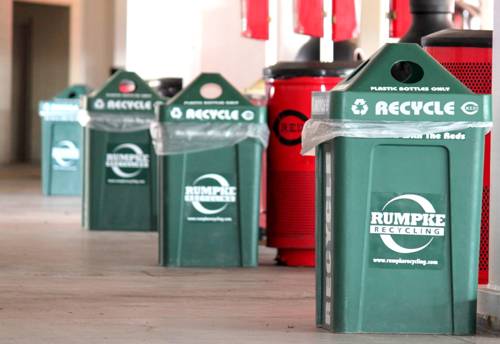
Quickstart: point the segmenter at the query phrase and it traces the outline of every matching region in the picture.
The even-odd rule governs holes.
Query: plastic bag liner
[[[155,118],[148,114],[129,114],[131,113],[123,114],[117,113],[115,114],[90,112],[83,110],[78,113],[78,122],[84,127],[109,132],[134,132],[148,129]]]
[[[78,110],[76,111],[68,111],[48,112],[42,111],[41,110],[40,115],[44,120],[49,121],[57,121],[76,122],[78,119]]]
[[[269,136],[269,130],[266,124],[244,123],[174,123],[152,122],[150,130],[156,154],[161,155],[169,155],[199,152],[234,145],[248,138],[256,139],[265,147],[267,147]]]
[[[63,121],[76,122],[78,119],[79,103],[73,104],[61,104],[51,105],[47,103],[42,103],[40,107],[39,115],[46,121]]]
[[[428,134],[434,134],[467,129],[472,128],[484,128],[486,134],[492,126],[492,122],[433,122],[429,121],[415,122],[389,121],[366,122],[356,121],[325,119],[310,119],[305,124],[302,133],[302,155],[314,155],[316,146],[338,137],[367,138],[413,138]]]

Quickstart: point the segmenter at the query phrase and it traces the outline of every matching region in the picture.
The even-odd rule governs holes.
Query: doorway
[[[68,86],[69,74],[69,44],[70,10],[68,6],[43,5],[20,2],[14,2],[13,33],[12,102],[14,153],[14,160],[18,163],[36,163],[40,161],[41,137],[40,119],[38,113],[38,104],[40,100],[51,99],[58,93]]]

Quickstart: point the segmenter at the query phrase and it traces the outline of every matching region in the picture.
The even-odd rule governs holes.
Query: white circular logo
[[[76,145],[72,141],[68,140],[62,140],[55,145],[52,149],[51,155],[54,160],[58,166],[65,168],[70,168],[75,166],[80,157],[80,152]]]
[[[178,119],[182,118],[183,114],[181,109],[178,107],[174,107],[170,112],[170,114],[173,119]]]
[[[247,121],[252,121],[255,117],[255,115],[253,111],[247,110],[243,112],[242,111],[241,116],[242,118]]]
[[[114,174],[124,179],[128,179],[136,177],[140,174],[142,170],[149,167],[149,155],[144,153],[140,147],[135,144],[129,143],[125,143],[117,146],[113,149],[112,153],[108,153],[106,157],[106,167],[110,167]],[[132,169],[132,171],[128,170]]]
[[[352,113],[356,115],[365,115],[368,111],[369,108],[368,107],[366,100],[362,99],[363,98],[360,98],[356,99],[351,107]]]
[[[99,98],[94,101],[94,108],[98,110],[101,110],[105,108],[105,103],[103,99]]]
[[[228,207],[229,203],[236,203],[236,187],[230,185],[228,181],[221,175],[213,173],[209,173],[201,176],[194,180],[193,185],[185,187],[185,193],[184,197],[186,202],[190,202],[198,212],[207,215],[213,215],[221,213]],[[206,207],[211,203],[222,204],[216,208]]]
[[[465,103],[464,103],[461,108],[462,111],[467,115],[473,115],[477,114],[479,110],[479,106],[476,102],[470,101]]]
[[[418,252],[423,250],[430,245],[434,238],[435,237],[431,237],[427,242],[427,243],[418,247],[409,248],[401,246],[394,240],[390,234],[381,234],[380,237],[384,244],[390,249],[395,252],[403,254],[409,254]],[[422,209],[425,213],[434,214],[436,213],[435,209],[431,203],[425,198],[419,195],[413,194],[406,194],[399,196],[395,197],[386,203],[383,208],[382,212],[391,204],[396,201],[401,200],[409,200],[417,203]]]

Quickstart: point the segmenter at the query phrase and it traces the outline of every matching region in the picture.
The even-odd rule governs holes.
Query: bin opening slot
[[[409,84],[418,82],[422,79],[424,75],[424,71],[422,67],[416,63],[411,61],[398,61],[393,64],[391,68],[391,74],[394,79],[400,82]]]
[[[216,99],[220,97],[222,95],[223,91],[222,87],[218,84],[213,82],[210,82],[205,84],[200,87],[200,94],[203,98],[208,99]]]

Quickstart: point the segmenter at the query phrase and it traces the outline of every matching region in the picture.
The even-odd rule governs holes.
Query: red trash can
[[[422,44],[425,50],[438,61],[451,73],[471,90],[479,94],[491,94],[492,84],[492,31],[484,30],[453,30],[449,29],[437,32],[422,38]],[[490,134],[486,135],[485,146],[483,188],[479,266],[479,284],[488,284],[489,245],[489,204],[490,182]]]
[[[314,62],[281,62],[264,70],[268,100],[268,119],[271,132],[267,155],[267,246],[278,248],[277,263],[291,266],[315,266],[315,236],[314,232],[315,216],[315,158],[300,155],[302,126],[310,118],[311,106],[311,92],[316,91],[325,91],[331,89],[358,66],[359,61],[326,63]]]

